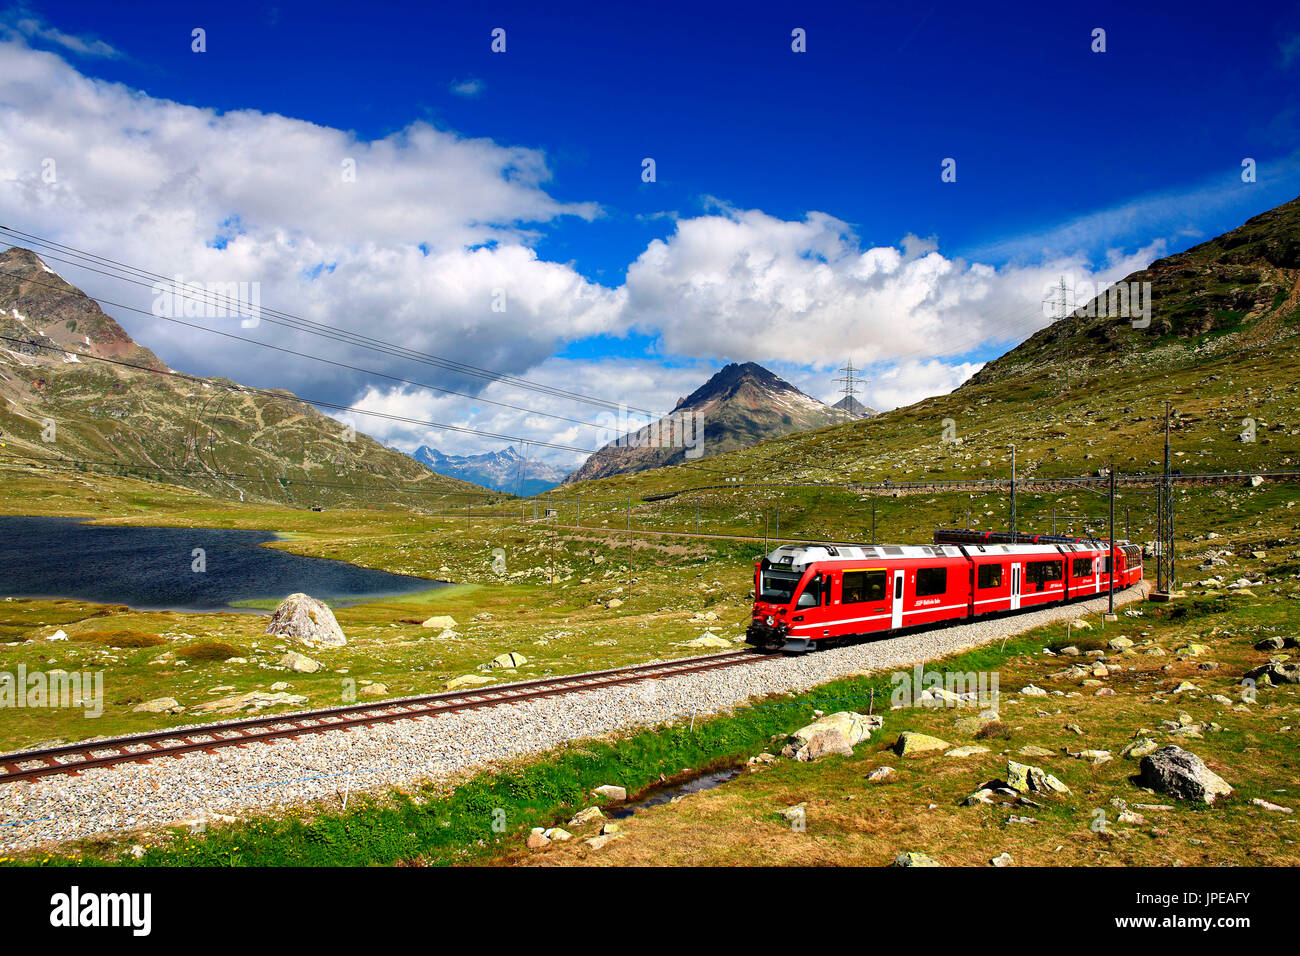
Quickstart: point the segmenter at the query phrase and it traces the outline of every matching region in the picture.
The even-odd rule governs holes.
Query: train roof
[[[769,564],[776,567],[802,568],[814,563],[843,561],[848,562],[875,559],[923,559],[995,556],[1042,556],[1059,555],[1063,552],[1090,552],[1107,550],[1105,542],[1097,541],[1091,543],[1053,544],[1012,544],[856,545],[815,544],[783,545],[764,556]]]
[[[833,561],[858,561],[870,559],[901,558],[962,558],[961,548],[949,545],[853,545],[812,544],[808,545],[782,545],[765,556],[769,564],[779,567],[787,566],[793,568],[805,567],[811,563]]]

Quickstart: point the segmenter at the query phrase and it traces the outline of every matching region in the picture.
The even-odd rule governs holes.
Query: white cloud
[[[119,52],[109,44],[96,38],[79,36],[65,33],[45,23],[37,16],[21,8],[12,8],[0,14],[0,35],[8,39],[20,38],[27,41],[52,44],[79,56],[106,58],[119,58]]]
[[[589,282],[568,265],[540,260],[531,246],[535,227],[563,216],[595,217],[596,204],[558,202],[544,190],[550,174],[541,152],[468,138],[418,122],[380,140],[366,141],[340,130],[253,110],[219,112],[150,97],[121,85],[88,79],[55,55],[11,42],[0,45],[0,211],[6,224],[160,272],[200,282],[260,281],[262,304],[477,366],[521,374],[571,339],[617,330],[619,293]],[[110,309],[128,330],[177,367],[275,383],[318,399],[349,399],[357,392],[362,377],[209,336],[125,311]],[[446,384],[449,373],[285,331],[265,322],[251,336],[367,366]],[[151,290],[127,285],[53,261],[67,279],[107,298],[149,311]],[[51,159],[56,181],[44,180]]]
[[[484,81],[478,78],[470,78],[465,80],[459,81],[452,83],[450,88],[452,92],[459,96],[470,98],[478,97],[484,90],[486,85]]]
[[[1031,266],[1002,268],[942,256],[934,241],[905,236],[900,247],[863,248],[847,224],[825,213],[811,212],[801,221],[779,220],[760,211],[725,208],[720,213],[678,221],[676,232],[665,240],[654,240],[629,268],[626,286],[625,322],[643,330],[661,332],[666,353],[697,357],[725,355],[737,360],[772,361],[827,367],[853,355],[860,365],[962,355],[989,341],[1018,341],[1049,322],[1039,305],[1046,288],[1067,271],[1094,282],[1115,279],[1149,263],[1161,250],[1154,246],[1127,256],[1115,255],[1097,269],[1080,256],[1058,258]]]
[[[261,303],[423,352],[660,412],[700,385],[720,360],[761,362],[825,401],[838,398],[829,380],[847,357],[870,370],[863,400],[882,410],[952,389],[978,368],[972,353],[1020,340],[1047,323],[1039,302],[1062,273],[1095,282],[1120,278],[1164,252],[1158,240],[1132,252],[1112,251],[1094,266],[1087,251],[1105,231],[1155,208],[1184,209],[1187,201],[1171,194],[1070,224],[970,261],[942,253],[936,239],[905,235],[896,246],[864,247],[847,223],[819,211],[794,222],[713,201],[706,215],[674,219],[674,232],[650,243],[629,267],[624,287],[589,282],[569,264],[544,261],[532,247],[539,232],[561,217],[597,218],[596,203],[558,201],[547,191],[550,169],[539,150],[467,138],[419,121],[383,139],[363,140],[345,131],[255,110],[222,112],[173,102],[83,75],[61,58],[12,38],[0,45],[0,218],[14,227],[197,282],[259,281]],[[404,386],[224,340],[109,307],[129,331],[177,368],[292,389],[301,395],[559,444],[595,448],[594,430],[540,413],[593,420],[596,409],[498,382],[490,385],[411,361],[261,324],[250,332],[216,321],[222,329],[343,361],[524,406],[526,412]],[[635,329],[659,338],[659,352],[687,363],[553,359],[565,343]],[[470,455],[505,442],[357,415],[358,428],[406,449],[425,442],[446,452]],[[149,310],[151,293],[50,259],[67,279],[101,296]],[[548,459],[575,465],[577,456],[541,451]],[[45,181],[46,159],[55,163],[56,181]]]

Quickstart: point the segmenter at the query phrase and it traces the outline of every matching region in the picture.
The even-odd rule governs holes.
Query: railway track
[[[723,668],[770,659],[765,655],[748,649],[663,662],[518,682],[473,690],[461,690],[384,701],[262,717],[92,741],[0,755],[0,784],[34,779],[55,774],[76,774],[83,770],[201,752],[213,753],[218,749],[440,714],[481,708]]]

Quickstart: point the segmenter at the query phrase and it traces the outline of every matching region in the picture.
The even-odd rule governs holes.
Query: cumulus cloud
[[[113,258],[198,282],[259,281],[261,303],[473,365],[519,374],[541,361],[565,341],[617,329],[618,293],[588,282],[568,265],[541,260],[531,246],[538,226],[568,215],[588,219],[600,214],[595,203],[560,203],[543,188],[551,173],[539,151],[471,139],[419,122],[380,140],[364,141],[344,131],[250,109],[223,113],[150,97],[125,87],[88,78],[54,55],[11,40],[0,51],[0,205],[6,223],[77,247],[112,251]],[[223,341],[121,310],[115,316],[174,365],[207,374],[229,374],[234,363],[244,376],[332,400],[352,398],[362,378]],[[397,367],[395,359],[284,331],[266,321],[249,335],[381,369]],[[71,282],[149,312],[152,291],[52,262]]]
[[[400,345],[404,355],[380,353],[278,327],[267,318],[255,330],[213,319],[214,328],[474,395],[450,396],[221,339],[123,309],[107,308],[136,337],[176,367],[389,413],[580,448],[597,447],[601,409],[420,362],[415,351],[662,413],[697,386],[724,360],[765,363],[820,399],[835,401],[831,379],[846,357],[869,369],[863,400],[882,410],[949,390],[977,369],[973,350],[1020,340],[1047,322],[1039,301],[1062,272],[1095,282],[1118,278],[1160,254],[1161,245],[1110,255],[1096,267],[1083,255],[1037,254],[1030,265],[1000,266],[944,255],[936,238],[907,235],[891,246],[865,247],[845,221],[819,211],[791,221],[713,201],[702,216],[672,218],[672,232],[643,249],[619,288],[588,281],[570,264],[543,260],[533,247],[539,235],[563,216],[591,220],[602,214],[596,202],[561,202],[548,193],[551,171],[539,150],[467,137],[419,121],[379,140],[255,109],[224,112],[170,101],[86,76],[56,54],[32,48],[40,31],[11,28],[0,46],[0,216],[10,225],[191,282],[260,282],[260,303]],[[424,442],[463,455],[501,446],[503,441],[357,415],[356,427],[406,450]],[[553,357],[569,342],[633,331],[652,335],[664,360],[573,361]],[[63,276],[94,294],[150,312],[152,291],[89,272],[42,252]],[[548,459],[576,466],[581,454],[538,449]]]
[[[855,354],[862,363],[902,362],[923,357],[960,356],[987,342],[1019,341],[1049,321],[1040,304],[1045,291],[1067,271],[1093,282],[1113,280],[1148,263],[1160,249],[1151,247],[1127,256],[1116,255],[1096,269],[1081,256],[1057,258],[1030,266],[1002,268],[941,255],[934,241],[905,236],[899,246],[863,248],[846,222],[816,211],[799,221],[780,220],[758,210],[723,209],[720,213],[678,221],[674,235],[651,243],[628,269],[625,306],[627,321],[636,328],[659,331],[667,353],[694,356],[726,354],[739,359],[771,362],[772,358],[821,367]]]

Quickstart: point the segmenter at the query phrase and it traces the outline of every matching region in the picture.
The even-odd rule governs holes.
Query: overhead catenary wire
[[[268,316],[268,322],[420,362],[471,376],[504,383],[547,394],[614,410],[626,409],[659,418],[655,412],[548,385],[430,353],[424,352],[352,331],[301,317],[285,311],[258,306],[259,315]],[[90,264],[49,256],[56,261],[136,284],[153,286],[160,282],[174,286],[174,277],[169,277],[5,225],[0,225],[0,232],[9,233],[35,245],[87,260]],[[213,298],[205,300],[228,309],[232,305],[252,308],[251,304],[208,290],[191,290]]]

